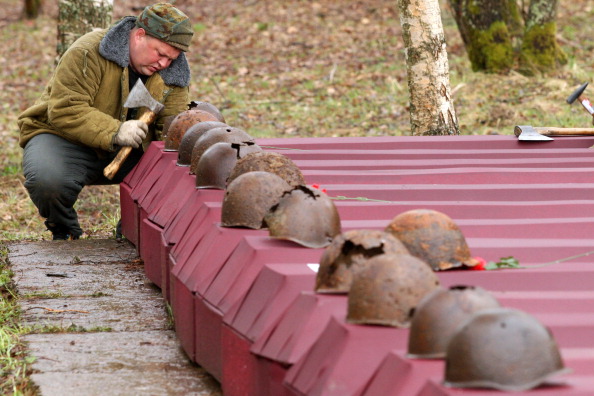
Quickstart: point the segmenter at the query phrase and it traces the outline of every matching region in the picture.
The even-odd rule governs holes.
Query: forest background
[[[221,110],[228,124],[245,130],[254,137],[359,136],[410,135],[409,101],[404,50],[397,4],[394,0],[339,1],[223,0],[178,1],[174,2],[191,17],[196,33],[188,56],[192,71],[191,100],[211,102]],[[461,133],[470,135],[513,134],[514,125],[585,127],[592,126],[592,118],[579,104],[569,105],[564,101],[579,84],[592,81],[594,61],[594,2],[590,0],[559,0],[557,40],[569,58],[566,65],[546,75],[527,77],[513,71],[503,74],[473,72],[453,17],[446,1],[440,0],[441,11],[449,61],[451,90]],[[22,19],[23,2],[19,0],[0,0],[3,12],[0,18],[0,74],[0,134],[3,144],[0,161],[0,240],[38,240],[50,237],[24,189],[21,168],[22,151],[18,145],[17,116],[37,99],[52,74],[56,56],[57,32],[57,0],[45,0],[42,15],[33,20]],[[82,226],[88,238],[110,238],[119,216],[119,186],[94,186],[85,188],[77,204]],[[114,0],[113,22],[126,15],[137,15],[147,2]]]

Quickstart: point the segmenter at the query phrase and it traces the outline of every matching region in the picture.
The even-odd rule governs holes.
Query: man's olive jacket
[[[126,17],[108,30],[101,30],[89,33],[78,39],[61,58],[52,77],[40,98],[19,116],[18,123],[20,130],[20,146],[24,147],[31,138],[41,133],[51,133],[62,137],[70,141],[100,150],[112,151],[118,148],[112,144],[122,122],[126,120],[128,109],[123,107],[129,92],[129,35],[137,17]],[[188,88],[190,81],[190,71],[184,52],[167,68],[149,77],[145,85],[154,98],[165,105],[144,142],[145,146],[152,140],[159,139],[164,117],[178,114],[188,108]]]

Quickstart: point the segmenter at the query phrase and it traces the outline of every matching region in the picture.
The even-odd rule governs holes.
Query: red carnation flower
[[[479,262],[474,266],[470,268],[473,270],[486,270],[486,264],[487,264],[486,260],[481,257],[475,257],[473,258]]]

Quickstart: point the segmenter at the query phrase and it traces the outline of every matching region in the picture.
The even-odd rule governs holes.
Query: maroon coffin
[[[460,136],[452,137],[318,138],[258,139],[259,145],[292,158],[302,168],[308,184],[320,184],[333,197],[346,228],[384,228],[384,223],[405,210],[424,208],[439,210],[454,218],[464,233],[473,255],[494,261],[512,255],[525,268],[490,271],[454,271],[437,273],[443,285],[479,285],[493,292],[504,305],[528,311],[550,327],[560,345],[567,365],[575,371],[567,377],[568,386],[533,390],[535,394],[588,394],[594,392],[594,385],[588,370],[592,365],[592,285],[590,273],[594,255],[593,221],[594,213],[593,138],[571,137],[544,143],[519,142],[511,136]],[[406,330],[393,339],[394,346],[371,353],[381,343],[376,328],[344,324],[346,296],[319,296],[304,287],[309,274],[304,266],[308,260],[274,260],[274,249],[267,253],[254,242],[266,240],[266,231],[222,229],[218,224],[222,191],[215,200],[196,193],[189,184],[175,187],[181,198],[178,206],[168,188],[158,188],[157,171],[174,166],[154,159],[158,150],[139,163],[143,178],[136,169],[122,188],[122,220],[130,234],[141,224],[131,211],[143,198],[148,239],[158,238],[160,254],[150,253],[151,261],[160,261],[161,285],[170,276],[177,333],[190,357],[201,363],[221,381],[225,393],[266,395],[325,394],[382,394],[491,394],[487,391],[466,391],[443,387],[443,362],[407,359],[403,348]],[[365,370],[357,371],[350,360],[368,344]],[[165,201],[175,205],[165,209]]]

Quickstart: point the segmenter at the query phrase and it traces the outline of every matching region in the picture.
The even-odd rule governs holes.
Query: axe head
[[[571,104],[582,95],[589,83],[587,82],[577,88],[566,100],[567,104]]]
[[[134,108],[147,107],[151,111],[157,115],[164,107],[164,105],[160,103],[152,97],[141,80],[139,78],[130,92],[125,103],[124,102],[124,107],[129,108]]]
[[[519,141],[548,141],[555,140],[550,137],[541,134],[537,131],[531,126],[514,126],[514,133],[518,138]]]

